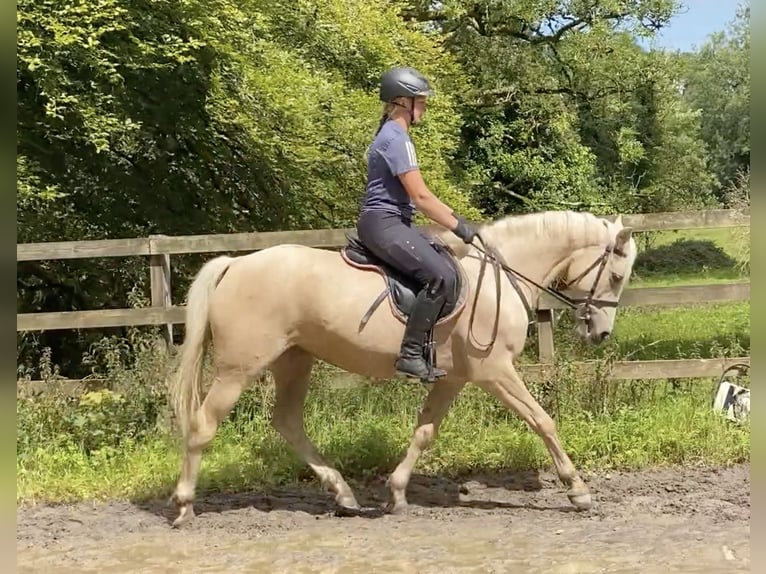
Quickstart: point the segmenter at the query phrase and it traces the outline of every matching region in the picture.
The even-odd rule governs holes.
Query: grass
[[[530,389],[557,421],[562,441],[577,467],[583,470],[636,469],[662,465],[693,464],[723,465],[749,460],[750,443],[749,426],[733,425],[709,409],[716,380],[625,381],[579,380],[567,373],[569,360],[606,359],[642,360],[749,355],[750,343],[749,302],[662,308],[626,308],[619,311],[613,339],[601,348],[588,348],[573,340],[567,314],[562,315],[555,332],[561,372],[548,383],[530,384]],[[177,478],[181,456],[167,421],[162,382],[166,367],[163,357],[147,349],[137,357],[135,369],[115,365],[108,374],[110,388],[74,399],[54,390],[44,396],[17,400],[17,502],[22,503],[112,498],[142,499],[169,495]],[[324,365],[317,370],[306,408],[307,432],[318,447],[352,484],[392,471],[405,452],[425,391],[416,385],[391,380],[374,386],[337,386],[336,381],[344,375]],[[477,471],[551,468],[551,460],[540,439],[509,411],[474,387],[468,387],[451,410],[433,447],[421,457],[415,471],[451,475]],[[316,479],[268,424],[273,397],[269,386],[248,390],[219,430],[204,459],[198,490],[237,491]],[[656,234],[637,262],[634,286],[747,280],[747,269],[741,262],[742,236],[726,229],[700,233]],[[531,341],[523,360],[536,361],[535,341]]]
[[[635,307],[622,309],[618,313],[612,338],[609,342],[598,347],[584,346],[573,340],[569,333],[571,322],[568,314],[562,314],[555,335],[556,351],[575,353],[583,360],[609,356],[622,360],[643,360],[726,357],[741,356],[749,352],[750,342],[750,304],[746,302],[692,305],[673,308],[657,308]]]
[[[652,389],[631,389],[627,383],[605,412],[572,412],[559,422],[561,438],[576,465],[583,470],[614,468],[635,469],[656,465],[700,463],[722,465],[749,459],[749,429],[732,425],[705,408],[711,387],[693,381],[685,392],[663,383]],[[54,448],[41,444],[17,458],[17,498],[24,502],[119,498],[138,500],[168,496],[177,477],[180,459],[173,440],[159,433],[141,441],[128,441],[118,447],[110,446],[88,453],[70,442]],[[412,387],[383,382],[381,387],[342,391],[321,385],[313,389],[307,410],[307,431],[319,447],[347,478],[357,483],[370,477],[390,472],[404,453],[423,393]],[[422,456],[416,471],[452,475],[476,470],[533,469],[550,468],[549,457],[540,440],[515,418],[473,387],[469,387],[450,412],[432,449]],[[204,455],[199,491],[242,491],[315,478],[267,423],[267,408],[251,395],[243,398],[235,415],[223,424],[211,448]],[[327,416],[337,411],[339,401],[346,409],[345,416]],[[633,404],[636,393],[642,396],[638,405]]]

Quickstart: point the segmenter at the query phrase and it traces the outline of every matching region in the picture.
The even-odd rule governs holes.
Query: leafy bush
[[[20,453],[28,453],[43,447],[73,445],[87,453],[96,452],[104,448],[116,448],[128,442],[144,439],[169,426],[170,412],[167,406],[165,390],[166,356],[157,351],[156,340],[150,339],[140,343],[133,342],[133,347],[139,350],[136,358],[126,356],[122,350],[127,343],[118,339],[102,341],[98,350],[110,358],[104,371],[95,371],[90,378],[83,381],[84,393],[69,387],[47,363],[39,369],[46,377],[41,381],[45,388],[42,392],[32,393],[24,390],[24,380],[19,383],[22,388],[21,396],[17,397],[17,448]],[[98,388],[87,389],[93,380]],[[132,365],[130,369],[125,366],[128,360]]]
[[[637,274],[667,274],[692,273],[710,269],[730,269],[737,266],[737,261],[729,255],[720,247],[710,240],[696,240],[682,238],[669,245],[663,245],[649,249],[639,254],[635,264],[635,270]]]

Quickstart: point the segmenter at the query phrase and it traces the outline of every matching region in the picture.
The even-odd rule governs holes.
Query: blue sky
[[[672,50],[691,51],[703,44],[711,33],[723,30],[727,27],[728,23],[734,19],[740,0],[684,0],[682,9],[670,22],[669,26],[660,31],[648,44],[660,48],[664,48]],[[647,45],[644,41],[640,43]]]

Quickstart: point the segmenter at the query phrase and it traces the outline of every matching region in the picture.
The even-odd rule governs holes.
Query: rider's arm
[[[418,168],[416,168],[399,174],[398,176],[405,190],[415,205],[418,210],[435,222],[453,231],[458,223],[457,218],[452,214],[452,210],[437,198],[427,187]]]
[[[378,151],[387,163],[392,173],[398,177],[411,200],[418,210],[435,222],[451,230],[455,229],[458,224],[457,218],[452,214],[452,210],[439,200],[427,187],[422,177],[418,163],[415,148],[409,137],[404,135],[395,139],[383,150]]]

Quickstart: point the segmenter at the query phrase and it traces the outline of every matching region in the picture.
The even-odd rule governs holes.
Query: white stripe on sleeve
[[[417,161],[415,149],[413,144],[410,140],[405,143],[410,167],[417,167]]]

